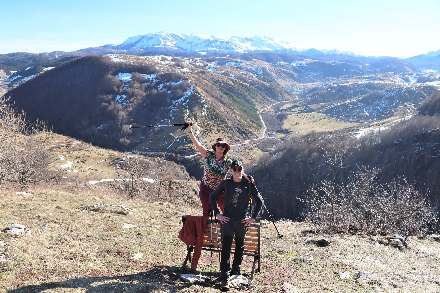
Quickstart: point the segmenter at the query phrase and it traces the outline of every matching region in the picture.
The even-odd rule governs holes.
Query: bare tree
[[[49,153],[44,147],[44,133],[49,132],[44,123],[38,121],[31,123],[27,121],[24,112],[16,113],[12,107],[8,103],[7,99],[2,98],[0,101],[0,134],[2,138],[0,145],[0,183],[7,181],[19,183],[22,188],[32,181],[34,183],[45,179],[47,174],[49,162]]]
[[[410,235],[421,235],[427,232],[429,226],[437,223],[438,219],[428,199],[428,195],[417,190],[403,178],[394,180],[390,183],[380,184],[375,180],[379,169],[368,170],[364,169],[354,173],[345,185],[337,184],[328,180],[323,181],[318,185],[310,189],[305,201],[309,209],[305,220],[314,225],[316,230],[330,232],[359,232],[371,234],[383,234],[398,233],[406,237]]]
[[[133,197],[139,194],[143,189],[143,175],[144,177],[147,169],[148,169],[149,165],[147,161],[143,160],[137,155],[131,155],[124,158],[119,165],[119,168],[117,172],[117,179],[123,182],[123,187],[125,191],[129,197]]]

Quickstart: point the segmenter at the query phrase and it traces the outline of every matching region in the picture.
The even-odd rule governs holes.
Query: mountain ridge
[[[130,37],[120,44],[107,44],[101,47],[110,49],[125,50],[131,51],[135,50],[152,51],[159,48],[187,52],[201,52],[205,51],[218,52],[234,52],[238,53],[261,52],[268,52],[289,53],[314,56],[337,55],[342,55],[364,57],[393,57],[384,55],[380,56],[364,56],[348,51],[344,51],[336,49],[297,48],[288,42],[275,39],[270,37],[257,35],[251,37],[229,36],[231,37],[210,35],[209,36],[195,33],[171,33],[161,32],[144,34]],[[423,57],[428,58],[440,56],[440,50],[405,58],[398,59],[407,59],[417,57]]]
[[[188,52],[219,52],[228,53],[271,52],[279,52],[301,54],[306,54],[314,56],[321,55],[343,54],[354,56],[354,53],[346,51],[340,51],[335,49],[329,50],[318,50],[313,48],[305,49],[299,49],[287,42],[278,40],[265,36],[240,37],[238,36],[224,37],[212,35],[208,36],[197,34],[179,34],[173,33],[159,32],[146,34],[130,37],[122,43],[118,45],[105,45],[102,47],[122,50],[139,50],[150,51],[160,48]]]

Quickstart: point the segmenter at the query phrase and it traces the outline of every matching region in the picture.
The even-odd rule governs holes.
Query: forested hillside
[[[365,168],[370,170],[375,169],[379,170],[377,177],[377,182],[388,182],[405,179],[418,189],[429,194],[434,207],[439,211],[440,203],[439,177],[440,173],[440,121],[439,110],[440,92],[436,91],[419,108],[419,114],[388,127],[368,130],[362,133],[349,131],[317,132],[290,139],[260,161],[253,171],[267,199],[269,208],[279,217],[301,218],[305,209],[304,200],[310,189],[326,179],[340,185],[350,184],[356,172]]]

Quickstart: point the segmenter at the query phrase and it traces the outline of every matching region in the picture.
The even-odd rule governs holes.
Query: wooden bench
[[[251,256],[254,258],[253,261],[252,270],[250,280],[254,279],[253,278],[254,272],[260,272],[260,223],[253,223],[248,229],[245,239],[244,248],[244,255]],[[214,220],[208,219],[207,225],[204,231],[204,235],[202,250],[214,252],[220,255],[222,247],[221,238],[221,223]],[[195,247],[187,245],[187,254],[183,264],[180,270],[180,274],[182,274],[187,265],[188,261],[191,261],[191,255]],[[231,252],[233,252],[235,248],[235,239],[234,239]],[[185,216],[182,217],[182,222],[185,223]]]

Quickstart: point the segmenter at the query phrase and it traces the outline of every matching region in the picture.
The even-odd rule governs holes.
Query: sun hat
[[[226,144],[226,150],[228,151],[230,150],[230,146],[224,138],[217,138],[216,142],[212,145],[212,148],[215,152],[216,148],[216,144],[218,143],[222,144]]]

